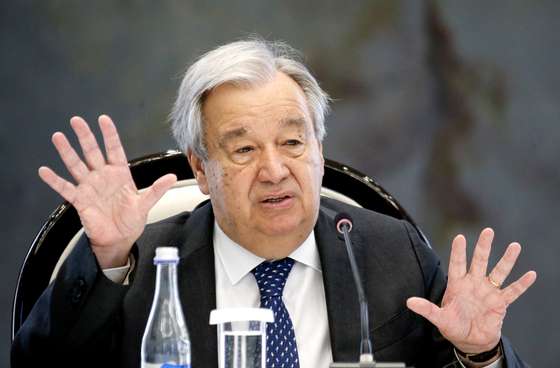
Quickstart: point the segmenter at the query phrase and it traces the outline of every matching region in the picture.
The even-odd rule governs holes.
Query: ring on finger
[[[496,288],[499,289],[501,288],[501,284],[497,282],[493,279],[492,278],[491,276],[487,276],[488,281]]]

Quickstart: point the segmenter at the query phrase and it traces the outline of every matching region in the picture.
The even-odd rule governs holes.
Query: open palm
[[[453,240],[450,261],[447,287],[440,307],[423,298],[414,297],[407,300],[407,304],[410,309],[426,318],[437,327],[444,337],[460,350],[467,353],[479,353],[491,350],[499,343],[501,336],[501,329],[508,307],[532,285],[536,279],[535,271],[529,271],[516,281],[501,290],[501,286],[511,271],[521,251],[521,246],[517,243],[510,244],[503,256],[490,273],[486,276],[488,261],[494,234],[491,228],[482,230],[474,251],[470,268],[467,272],[466,247],[466,238],[460,234]]]
[[[106,151],[106,159],[101,151],[97,142],[87,123],[80,117],[71,118],[71,125],[78,138],[84,157],[85,163],[77,154],[64,134],[56,132],[51,139],[66,167],[76,182],[76,185],[66,180],[47,167],[41,167],[38,172],[41,179],[76,208],[86,234],[101,267],[106,268],[123,265],[126,261],[131,248],[134,243],[143,232],[149,211],[153,206],[176,181],[175,175],[169,174],[157,179],[144,193],[139,193],[134,183],[121,142],[114,124],[108,116],[103,115],[99,117],[99,125],[102,133]]]

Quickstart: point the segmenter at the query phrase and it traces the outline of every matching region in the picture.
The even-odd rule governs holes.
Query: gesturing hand
[[[474,251],[473,258],[469,271],[467,273],[466,246],[466,238],[460,234],[453,240],[449,266],[447,287],[440,307],[423,298],[413,297],[407,300],[408,308],[424,317],[437,327],[443,336],[457,348],[466,353],[479,353],[491,350],[499,343],[501,336],[501,330],[507,307],[528,289],[536,281],[536,274],[533,270],[526,273],[520,278],[501,290],[501,286],[511,271],[521,250],[521,246],[517,243],[511,243],[502,257],[487,277],[486,274],[489,255],[494,234],[492,229],[488,228],[482,231]]]
[[[72,128],[77,136],[85,159],[85,164],[73,148],[64,134],[57,132],[53,134],[52,141],[66,167],[77,183],[73,184],[58,175],[48,167],[40,167],[38,173],[42,180],[74,206],[78,213],[86,234],[99,263],[102,268],[120,266],[126,263],[131,247],[144,230],[148,212],[163,195],[176,181],[175,175],[169,174],[158,179],[147,190],[140,194],[135,186],[119,136],[114,124],[108,116],[102,115],[98,120],[106,150],[106,160],[98,144],[87,123],[81,117],[73,117],[70,121]]]

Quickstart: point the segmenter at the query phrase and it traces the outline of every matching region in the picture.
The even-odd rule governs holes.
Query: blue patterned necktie
[[[265,261],[252,270],[257,282],[260,291],[261,303],[261,308],[268,308],[272,310],[274,315],[274,323],[267,324],[266,349],[266,368],[299,368],[299,360],[293,324],[282,298],[283,290],[288,276],[294,264],[294,260],[290,258],[285,258],[280,260],[269,262]]]

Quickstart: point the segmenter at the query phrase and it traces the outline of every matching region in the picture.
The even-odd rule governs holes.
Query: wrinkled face
[[[320,190],[324,169],[321,143],[316,139],[310,113],[303,91],[292,79],[279,71],[273,80],[256,86],[245,86],[223,85],[213,90],[207,97],[203,106],[205,126],[205,138],[209,159],[203,162],[191,154],[189,158],[202,192],[210,195],[216,220],[227,235],[242,245],[254,239],[270,239],[287,236],[295,236],[304,240],[313,228],[318,215]]]

